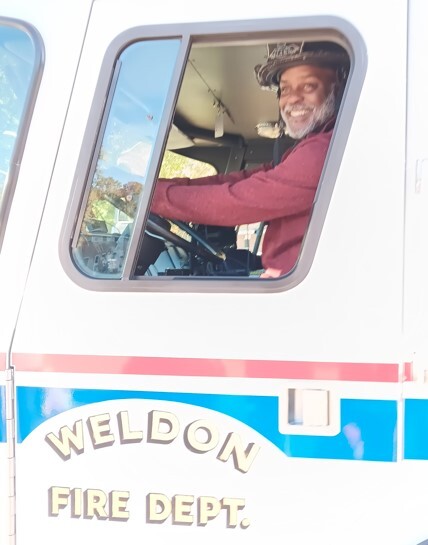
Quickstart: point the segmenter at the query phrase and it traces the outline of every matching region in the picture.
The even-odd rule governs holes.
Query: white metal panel
[[[10,514],[9,509],[9,498],[10,494],[9,485],[9,459],[8,446],[6,442],[6,399],[5,395],[6,381],[5,372],[0,370],[0,545],[7,545],[8,541],[10,522],[9,518]]]
[[[410,15],[409,54],[409,65],[408,84],[409,92],[407,130],[408,138],[407,156],[406,215],[405,308],[405,323],[410,351],[416,351],[423,357],[428,356],[428,342],[426,334],[428,319],[428,214],[428,146],[426,137],[428,124],[428,109],[426,105],[426,99],[428,88],[428,68],[425,62],[423,53],[428,47],[428,38],[424,22],[428,14],[428,7],[425,2],[416,0],[411,2]]]
[[[412,543],[419,543],[428,539],[428,528],[423,510],[428,482],[427,476],[428,460],[426,449],[426,417],[428,409],[428,385],[426,381],[428,366],[428,213],[428,143],[427,139],[428,119],[427,94],[428,90],[428,68],[426,63],[425,54],[428,49],[428,38],[426,26],[428,15],[428,4],[423,0],[411,0],[409,8],[409,43],[407,125],[406,208],[404,296],[404,329],[409,361],[412,365],[412,372],[403,386],[403,399],[405,415],[404,455],[406,459],[403,465],[403,516],[408,522],[408,536]]]
[[[388,18],[395,23],[382,30],[382,41],[376,22],[382,17],[387,5],[380,2],[370,5],[371,19],[361,17],[362,8],[327,2],[323,6],[323,13],[341,15],[356,26],[366,43],[369,57],[367,75],[313,267],[307,279],[294,290],[277,295],[203,294],[193,297],[186,294],[125,293],[120,295],[89,292],[76,287],[64,274],[58,259],[58,231],[63,221],[72,180],[95,86],[105,50],[114,36],[129,27],[154,21],[155,17],[131,1],[117,14],[113,3],[101,2],[96,4],[72,100],[46,212],[15,345],[17,351],[41,352],[97,352],[92,337],[77,332],[93,330],[95,320],[100,325],[110,313],[116,327],[126,330],[126,349],[131,355],[140,353],[143,340],[145,354],[157,355],[161,345],[164,356],[192,356],[312,359],[387,361],[396,360],[401,328],[401,305],[403,216],[406,16],[405,3],[388,4]],[[318,3],[305,2],[283,8],[269,6],[267,15],[294,15],[321,12]],[[124,345],[114,336],[103,337],[103,350],[107,353],[121,353]],[[196,3],[187,3],[176,17],[192,19],[199,11]],[[203,342],[186,343],[184,334],[190,327]],[[168,327],[168,344],[163,343],[165,316],[173,317],[174,327]],[[384,81],[388,81],[394,72],[394,93],[381,93]],[[117,316],[136,316],[136,334],[130,333],[128,320]],[[385,55],[385,42],[398,44],[393,55]],[[52,294],[50,306],[43,304],[48,290]],[[375,107],[381,100],[383,108]]]
[[[12,385],[10,381],[6,400],[4,370],[8,365],[8,355],[30,263],[62,129],[90,6],[90,2],[78,0],[68,7],[50,0],[31,3],[19,0],[4,0],[0,6],[0,16],[21,20],[26,24],[30,24],[39,32],[43,42],[35,47],[44,47],[45,59],[41,84],[30,126],[24,155],[20,164],[20,172],[0,255],[0,377],[1,429],[0,452],[0,544],[5,545],[13,542],[11,537],[14,533],[14,452],[13,437],[14,433]],[[8,408],[8,423],[6,427],[6,404]]]
[[[139,2],[101,1],[95,4],[76,80],[15,336],[13,353],[45,354],[150,356],[180,358],[244,359],[350,362],[395,362],[401,358],[401,323],[406,64],[406,3],[381,1],[350,5],[337,1],[309,1],[286,5],[272,4],[249,7],[248,3],[235,2],[213,14],[197,1],[185,2],[178,11],[176,3],[166,2],[149,10]],[[369,57],[368,71],[312,271],[303,283],[288,292],[273,294],[190,294],[90,292],[74,284],[62,269],[58,255],[58,242],[97,79],[106,48],[116,35],[136,25],[227,19],[335,14],[355,25],[365,41]],[[269,518],[256,493],[266,477],[266,496],[271,502],[271,535],[256,529],[257,542],[266,537],[287,536],[293,545],[303,545],[312,540],[327,545],[387,542],[391,545],[403,545],[398,503],[388,487],[396,475],[396,465],[354,461],[352,467],[337,460],[287,459],[286,472],[273,446],[224,415],[200,409],[197,418],[215,418],[223,430],[234,426],[242,435],[262,444],[266,463],[258,468],[253,487],[245,490],[263,514],[260,519],[267,526]],[[77,421],[86,422],[94,414],[136,407],[135,418],[151,406],[146,402],[104,402],[54,414],[55,407],[71,408],[73,377],[58,400],[43,399],[42,407],[50,416],[26,438],[18,453],[18,512],[18,531],[29,540],[31,534],[24,517],[69,543],[84,535],[119,539],[126,532],[101,521],[77,521],[63,517],[46,521],[46,504],[32,504],[26,492],[35,453],[46,471],[37,474],[34,489],[40,494],[51,486],[104,488],[123,490],[133,484],[140,457],[135,447],[125,465],[118,442],[109,451],[101,451],[102,464],[92,450],[68,465],[50,452],[47,457],[45,435]],[[162,485],[167,487],[169,474],[180,475],[183,467],[195,469],[169,489],[172,493],[201,495],[200,480],[205,475],[210,490],[223,494],[224,473],[210,471],[204,460],[194,466],[174,444],[175,458],[166,459]],[[187,380],[183,387],[192,393],[226,391],[225,380],[209,381]],[[168,389],[168,379],[149,381],[130,377],[122,389]],[[114,375],[92,376],[100,389],[121,389]],[[17,387],[43,384],[43,377],[17,373]],[[183,529],[189,543],[207,539],[201,528]],[[187,423],[187,406],[162,403],[164,410],[176,410]],[[158,468],[158,459],[149,455],[146,468]],[[248,392],[241,384],[231,386],[233,394]],[[289,523],[282,533],[282,514],[289,514]],[[384,90],[394,74],[394,93]],[[38,153],[35,134],[28,153]],[[395,43],[394,55],[384,54],[389,43]],[[60,379],[49,377],[51,386],[61,388]],[[242,532],[238,535],[241,543],[250,539]],[[132,528],[142,522],[133,514]],[[136,505],[139,510],[143,505],[140,491]],[[378,25],[388,13],[388,25]],[[229,533],[226,538],[236,543],[238,539]],[[365,383],[357,385],[361,396]],[[209,539],[219,539],[216,531]],[[276,389],[285,385],[275,381]],[[90,475],[91,467],[100,471]],[[158,536],[151,526],[150,535]]]
[[[45,60],[42,79],[30,127],[17,185],[0,256],[0,298],[1,302],[0,323],[0,367],[5,360],[4,356],[8,351],[34,245],[60,138],[90,8],[90,1],[78,0],[68,7],[50,0],[29,4],[25,1],[5,0],[0,7],[0,16],[18,19],[33,26],[40,34],[42,39],[45,50]]]

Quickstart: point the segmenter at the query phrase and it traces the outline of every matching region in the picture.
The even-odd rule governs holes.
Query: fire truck
[[[145,3],[134,0],[1,0],[0,15],[0,545],[118,543],[255,544],[280,541],[288,545],[428,545],[428,143],[428,62],[428,4],[423,0],[302,1],[277,3],[219,2],[209,6],[198,1]],[[297,261],[288,274],[264,279],[262,269],[265,220],[227,227],[160,217],[150,209],[159,178],[185,177],[191,179],[255,168],[272,161],[279,139],[285,150],[295,144],[281,127],[276,94],[259,86],[253,68],[265,62],[273,44],[325,42],[341,45],[349,60],[349,68],[329,148]]]

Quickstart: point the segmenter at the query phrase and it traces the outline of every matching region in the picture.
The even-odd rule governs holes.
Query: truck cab
[[[147,7],[133,0],[80,0],[59,5],[49,0],[6,0],[0,8],[0,383],[0,544],[55,543],[135,541],[139,539],[247,543],[282,537],[287,543],[424,545],[428,540],[425,511],[428,399],[426,380],[427,267],[426,252],[427,156],[424,136],[428,113],[426,106],[426,8],[424,0],[364,1],[352,6],[333,0],[307,0],[291,5],[219,4],[215,13],[193,0],[180,5],[169,1]],[[265,278],[264,242],[269,220],[217,224],[198,219],[195,201],[187,204],[196,219],[188,221],[157,214],[152,206],[160,183],[179,178],[196,189],[208,177],[266,168],[300,144],[284,130],[276,93],[259,85],[253,69],[266,61],[275,43],[327,42],[342,48],[349,60],[331,138],[305,230],[293,267],[276,278]],[[221,200],[208,203],[221,211]]]

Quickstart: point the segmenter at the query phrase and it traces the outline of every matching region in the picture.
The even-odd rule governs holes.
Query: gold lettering
[[[71,516],[74,518],[78,518],[82,516],[83,510],[83,490],[79,488],[74,488],[71,492]]]
[[[187,426],[184,437],[184,441],[188,449],[197,453],[204,453],[214,449],[218,445],[219,439],[219,434],[218,429],[207,420],[198,420]],[[197,437],[197,431],[203,430],[206,434],[206,440],[204,441]]]
[[[128,411],[120,411],[117,416],[119,430],[120,440],[120,444],[136,443],[141,442],[143,438],[143,431],[131,431],[129,421],[129,415]]]
[[[221,504],[219,500],[213,497],[203,496],[198,498],[198,526],[204,526],[211,520],[217,517],[220,512],[221,508]]]
[[[101,490],[93,489],[89,489],[84,492],[86,506],[85,511],[85,518],[92,518],[96,516],[98,520],[106,520],[108,517],[105,507],[107,503],[107,497],[106,493]]]
[[[237,526],[238,522],[238,511],[243,509],[245,506],[245,500],[237,498],[223,498],[221,501],[222,508],[225,508],[227,512],[227,527],[233,528]]]
[[[106,414],[102,414],[96,415],[89,417],[87,422],[89,431],[93,445],[95,449],[110,446],[115,442],[115,438],[110,432],[110,416],[107,412]]]
[[[48,491],[48,516],[58,516],[60,509],[65,508],[68,504],[68,500],[70,493],[70,488],[66,487],[52,486]]]
[[[170,499],[163,494],[155,493],[151,493],[147,495],[146,500],[147,511],[146,520],[149,523],[162,523],[168,518],[171,513],[172,509],[172,505]]]
[[[179,432],[180,426],[177,416],[171,413],[162,411],[151,411],[149,415],[148,436],[147,441],[151,443],[163,443],[167,444],[172,442],[177,436]],[[165,432],[161,428],[168,428]]]
[[[126,510],[128,500],[130,496],[130,492],[120,491],[114,491],[110,492],[109,498],[110,510],[110,520],[125,521],[129,519],[129,511]]]
[[[67,425],[60,428],[58,438],[53,432],[49,433],[45,436],[45,440],[64,461],[70,459],[72,449],[78,456],[84,452],[84,446],[83,425],[82,420],[79,420],[74,423],[72,431]]]
[[[260,449],[261,448],[254,443],[249,443],[245,451],[242,444],[240,436],[232,431],[228,435],[220,451],[216,458],[226,463],[230,456],[233,456],[234,465],[236,469],[243,473],[248,472],[252,464]]]
[[[173,524],[178,524],[189,525],[193,523],[193,515],[190,514],[192,504],[194,503],[194,496],[188,495],[178,495],[178,494],[173,497]]]

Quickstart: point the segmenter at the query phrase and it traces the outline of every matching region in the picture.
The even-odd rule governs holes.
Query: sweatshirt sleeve
[[[167,218],[211,225],[230,226],[261,221],[267,221],[281,217],[297,215],[307,212],[311,208],[324,163],[330,140],[331,133],[319,133],[303,141],[276,166],[266,165],[254,171],[242,171],[235,173],[199,179],[195,181],[185,180],[164,181],[157,184],[152,204],[151,211]]]

